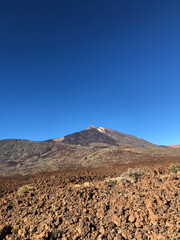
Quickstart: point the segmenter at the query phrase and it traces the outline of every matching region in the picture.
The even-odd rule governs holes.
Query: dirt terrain
[[[72,170],[60,171],[52,173],[37,174],[24,176],[4,177],[0,177],[0,239],[30,239],[34,240],[39,239],[104,239],[134,239],[141,240],[148,239],[161,240],[171,239],[175,240],[180,239],[180,200],[179,196],[180,192],[180,174],[167,172],[169,164],[180,162],[180,157],[171,157],[151,158],[118,165],[114,165],[98,168],[88,168]],[[141,168],[147,166],[147,172],[139,178],[134,177],[117,182],[108,183],[103,180],[109,176],[114,178],[119,176],[130,168]],[[18,189],[26,184],[34,189],[18,193]]]

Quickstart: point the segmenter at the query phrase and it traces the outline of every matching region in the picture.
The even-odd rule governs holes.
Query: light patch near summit
[[[100,127],[96,129],[99,130],[97,131],[104,133],[105,132],[105,128],[101,127]]]

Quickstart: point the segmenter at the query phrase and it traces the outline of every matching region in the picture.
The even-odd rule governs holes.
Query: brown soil
[[[150,239],[154,240],[167,239],[180,239],[180,204],[179,200],[180,188],[180,174],[171,174],[167,173],[167,168],[171,163],[180,162],[180,157],[164,157],[160,158],[152,158],[133,163],[115,165],[99,168],[68,170],[60,172],[36,174],[27,176],[5,177],[0,178],[0,239],[30,239],[34,240],[39,239],[100,239],[135,239],[139,240]],[[104,178],[110,176],[115,178],[130,167],[136,168],[136,167],[148,166],[150,169],[149,173],[144,175],[141,179],[135,179],[131,182],[122,182],[110,187],[104,182]],[[17,191],[19,187],[27,184],[35,189],[18,195]],[[85,182],[91,183],[84,186]]]

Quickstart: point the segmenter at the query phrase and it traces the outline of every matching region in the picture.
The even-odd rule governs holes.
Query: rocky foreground
[[[1,177],[0,204],[0,239],[30,239],[34,240],[39,239],[47,239],[51,240],[56,239],[112,239],[116,240],[125,239],[135,239],[139,240],[150,239],[155,240],[180,239],[180,173],[167,173],[168,164],[161,164],[161,166],[156,166],[150,167],[144,175],[140,177],[131,177],[118,182],[113,180],[109,183],[104,181],[105,176],[112,176],[116,177],[122,173],[123,167],[115,168],[103,169],[86,172],[82,171],[46,174],[5,179]],[[34,188],[17,192],[18,188],[26,184]]]

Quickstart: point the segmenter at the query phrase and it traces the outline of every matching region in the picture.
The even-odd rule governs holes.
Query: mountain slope
[[[88,146],[98,144],[105,144],[115,146],[131,145],[139,147],[155,147],[156,145],[144,140],[131,135],[126,134],[107,128],[90,126],[85,130],[68,135],[62,138],[56,139],[53,140],[56,141],[60,141],[67,144],[75,145]]]
[[[102,143],[110,145],[118,146],[118,145],[114,139],[103,133],[99,131],[95,128],[90,128],[92,129],[87,129],[82,131],[71,134],[66,136],[59,140],[62,142],[68,144],[86,146],[88,146],[92,144],[98,143]],[[55,139],[56,142],[59,139]]]
[[[65,168],[90,167],[95,167],[129,162],[149,158],[152,154],[156,155],[160,153],[160,148],[144,140],[106,128],[89,126],[90,127],[85,130],[65,136],[61,138],[44,141],[34,141],[15,139],[10,139],[0,140],[0,176],[8,176],[18,174],[26,174],[40,172],[54,171]],[[165,150],[169,152],[174,149],[161,148],[164,153]],[[179,156],[179,152],[175,154]]]

